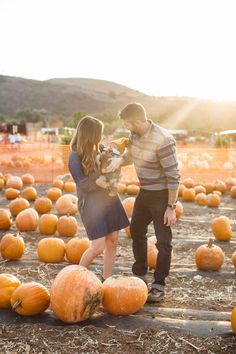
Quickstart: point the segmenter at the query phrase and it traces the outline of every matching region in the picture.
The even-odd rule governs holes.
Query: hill
[[[106,112],[110,112],[114,115],[126,104],[130,102],[141,102],[146,108],[150,117],[167,128],[209,131],[228,129],[235,129],[236,121],[236,102],[214,101],[185,97],[160,97],[150,96],[138,91],[116,83],[103,80],[80,78],[53,79],[45,81],[32,80],[1,75],[0,78],[0,113],[7,115],[15,115],[18,110],[46,109],[49,115],[62,115],[69,116],[76,112],[84,112],[88,114],[96,114]]]

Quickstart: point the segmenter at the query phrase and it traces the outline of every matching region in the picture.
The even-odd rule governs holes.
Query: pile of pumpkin
[[[21,170],[22,169],[24,171],[30,169],[36,165],[40,165],[41,169],[43,167],[47,168],[53,163],[54,163],[60,167],[64,166],[63,165],[63,162],[60,153],[55,153],[51,155],[47,155],[47,157],[36,155],[29,155],[13,154],[10,159],[6,159],[0,160],[0,165],[2,169],[17,169]]]
[[[140,279],[136,277],[119,275],[109,277],[102,283],[94,273],[79,265],[72,265],[64,268],[59,272],[53,281],[50,292],[42,284],[35,282],[31,282],[21,283],[17,277],[11,274],[0,274],[0,308],[11,308],[20,315],[31,316],[40,314],[50,307],[56,317],[65,322],[74,323],[82,321],[92,317],[96,310],[103,306],[104,310],[113,315],[128,315],[137,312],[145,303],[147,299],[148,293],[147,285]]]
[[[195,201],[198,205],[202,206],[213,207],[218,207],[221,202],[221,195],[227,193],[233,198],[236,198],[236,178],[230,177],[223,181],[218,179],[212,182],[201,183],[197,184],[195,183],[194,179],[190,178],[186,178],[180,185],[179,190],[179,197],[185,201],[190,202]]]

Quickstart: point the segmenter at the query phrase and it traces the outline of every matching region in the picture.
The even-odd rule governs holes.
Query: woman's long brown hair
[[[90,173],[95,171],[96,167],[96,155],[98,151],[98,145],[101,140],[104,125],[101,121],[91,116],[85,116],[78,124],[75,132],[70,144],[71,150],[76,151],[81,159],[84,174],[89,175]]]

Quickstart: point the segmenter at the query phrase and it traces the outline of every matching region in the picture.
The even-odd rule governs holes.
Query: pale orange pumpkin
[[[9,205],[9,209],[11,213],[13,216],[17,216],[21,211],[26,209],[30,207],[30,204],[28,200],[24,198],[19,197],[11,201]]]
[[[182,199],[185,201],[194,201],[195,199],[195,190],[192,188],[185,188],[182,193]]]
[[[95,274],[84,267],[79,265],[71,265],[62,269],[57,275],[53,282],[51,289],[51,308],[56,317],[67,323],[76,323],[90,318],[96,310],[101,304],[103,296],[103,290],[102,283]]]
[[[27,282],[29,283],[24,283],[17,287],[13,293],[11,297],[11,303],[12,309],[21,315],[30,316],[41,314],[43,312],[49,307],[50,301],[50,296],[49,292],[46,287],[39,283],[35,282]]]
[[[2,238],[0,242],[0,251],[3,259],[10,260],[16,260],[21,258],[24,253],[25,247],[24,241],[22,237],[18,234],[16,235],[9,233],[10,234],[5,234]]]
[[[194,188],[195,184],[195,183],[194,179],[190,178],[186,178],[183,182],[183,184],[185,187],[191,189],[189,188]]]
[[[214,271],[215,271],[219,270],[222,265],[224,261],[224,253],[222,249],[219,246],[213,245],[213,240],[211,239],[210,238],[207,245],[202,245],[198,247],[195,253],[195,259],[196,265],[199,270]]]
[[[64,260],[65,252],[65,245],[64,241],[58,238],[54,237],[50,237],[48,238],[44,238],[38,242],[37,251],[40,261],[48,263],[59,263],[63,261]]]
[[[221,180],[217,179],[213,184],[214,184],[214,190],[219,191],[223,194],[226,192],[227,188],[225,182],[224,182]]]
[[[234,186],[236,186],[236,178],[234,177],[228,177],[225,182],[226,184],[227,189],[228,191]]]
[[[65,181],[63,188],[64,192],[69,193],[74,193],[76,190],[76,186],[75,182],[70,181],[72,182],[67,181],[66,183]]]
[[[211,193],[207,195],[206,202],[207,207],[218,207],[220,204],[221,200],[219,195],[217,194],[216,194]]]
[[[211,227],[214,235],[217,240],[222,241],[228,241],[231,239],[232,235],[232,231],[229,218],[225,216],[221,216],[213,219],[211,223]]]
[[[206,193],[208,194],[213,192],[214,188],[214,184],[211,182],[205,182],[207,183],[203,183],[204,188],[206,189]]]
[[[53,182],[52,187],[55,187],[60,189],[63,190],[64,182],[63,181],[59,179],[55,179]]]
[[[70,194],[65,194],[62,196],[56,201],[55,206],[56,209],[59,215],[75,214],[78,210],[77,204],[78,200],[79,199],[75,196]]]
[[[129,315],[134,313],[138,311],[142,307],[143,307],[147,299],[148,294],[148,290],[146,285],[143,280],[142,280],[137,277],[133,276],[113,275],[105,280],[103,284],[102,284],[104,292],[103,299],[103,306],[105,310],[109,313],[113,315]]]
[[[52,214],[44,214],[40,216],[39,221],[39,232],[42,234],[51,235],[55,233],[57,229],[57,226],[58,218],[56,215]]]
[[[234,334],[236,335],[236,306],[235,306],[232,311],[231,314],[231,327]]]
[[[232,198],[236,198],[236,186],[232,186],[232,188],[230,190],[230,195]]]
[[[179,201],[177,201],[176,206],[175,212],[176,214],[176,218],[179,219],[182,215],[184,211],[184,209],[182,203]]]
[[[11,188],[18,189],[18,190],[22,189],[23,185],[23,183],[20,177],[16,176],[12,176],[7,179],[6,186],[7,188]]]
[[[132,215],[135,201],[135,197],[129,197],[125,199],[122,202],[122,204],[128,217],[131,217]]]
[[[47,192],[47,196],[52,202],[53,200],[53,202],[58,200],[62,194],[62,190],[61,189],[56,187],[54,187],[50,188]]]
[[[11,296],[14,291],[17,287],[21,285],[21,283],[19,279],[13,275],[11,274],[3,273],[1,274],[0,275],[0,309],[5,308],[11,308],[11,301],[10,303]]]
[[[10,210],[4,209],[0,209],[0,230],[8,230],[11,226],[13,222],[12,217],[9,211]]]
[[[36,211],[40,214],[44,214],[50,212],[52,208],[52,202],[49,198],[45,197],[40,197],[35,200],[34,207]]]
[[[204,193],[198,193],[195,198],[195,202],[199,205],[201,206],[205,206],[206,204],[207,195]]]
[[[23,197],[30,201],[35,201],[37,197],[37,191],[34,187],[30,186],[30,187],[25,188],[22,192]]]
[[[183,190],[186,188],[184,184],[180,184],[178,190],[178,197],[182,197]]]
[[[125,234],[129,237],[131,237],[130,225],[128,226],[123,230],[125,230]]]
[[[67,243],[65,247],[66,257],[69,263],[71,263],[78,264],[84,252],[89,248],[91,243],[88,238],[82,238],[74,237]]]
[[[126,193],[129,195],[135,195],[139,193],[140,187],[134,184],[129,184],[126,188]]]
[[[72,216],[68,215],[62,215],[58,220],[57,226],[57,230],[60,236],[65,237],[72,237],[76,234],[77,230],[78,227],[76,218]]]
[[[34,231],[37,229],[39,218],[38,214],[35,209],[31,208],[27,208],[19,213],[16,218],[16,221],[15,219],[17,229],[22,232],[25,231]]]
[[[201,185],[198,185],[194,187],[195,193],[196,195],[200,193],[205,193],[206,195],[206,188],[205,187]]]
[[[17,198],[20,194],[20,190],[12,188],[8,188],[5,190],[5,194],[4,194],[6,199],[10,199],[9,200]]]
[[[23,175],[22,174],[21,178],[24,185],[25,185],[28,184],[26,185],[30,184],[30,185],[35,183],[35,179],[34,176],[28,173]]]

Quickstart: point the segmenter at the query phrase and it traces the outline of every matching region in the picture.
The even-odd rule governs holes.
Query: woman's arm
[[[77,153],[76,152],[72,152],[69,157],[69,161],[68,166],[71,174],[76,184],[78,185],[82,192],[87,193],[98,191],[103,189],[96,185],[96,180],[101,174],[99,170],[92,173],[88,176],[85,176],[83,172],[81,161]]]

